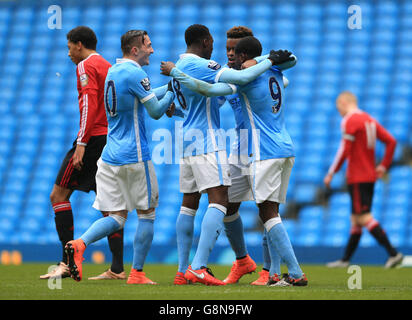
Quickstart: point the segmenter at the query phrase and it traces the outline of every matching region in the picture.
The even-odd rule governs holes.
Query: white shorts
[[[223,151],[213,152],[196,156],[190,156],[181,159],[180,166],[180,175],[179,179],[180,185],[180,192],[184,193],[205,192],[210,188],[220,186],[230,186],[231,184],[229,164],[228,164],[226,151],[222,150]]]
[[[231,185],[228,190],[229,203],[237,203],[245,201],[253,201],[254,199],[252,189],[251,178],[249,170],[251,165],[246,165],[245,163],[240,161],[235,157],[230,156],[229,159],[230,173],[231,181]]]
[[[104,162],[100,158],[97,163],[98,167],[96,175],[96,198],[93,207],[98,210],[103,211],[119,211],[123,210],[132,211],[135,209],[140,210],[146,210],[150,208],[154,208],[158,206],[158,184],[152,160],[119,166],[110,165]]]
[[[285,203],[288,185],[292,168],[295,160],[294,156],[289,158],[270,159],[253,162],[252,167],[252,187],[256,202],[257,203],[261,203],[265,201],[270,201],[280,203]]]

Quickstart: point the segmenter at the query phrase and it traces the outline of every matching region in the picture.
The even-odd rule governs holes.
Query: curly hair
[[[238,39],[243,38],[249,36],[253,36],[253,33],[251,29],[247,27],[243,26],[236,26],[234,27],[233,27],[227,31],[227,38],[234,39]]]

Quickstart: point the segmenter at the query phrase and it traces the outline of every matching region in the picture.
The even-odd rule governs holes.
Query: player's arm
[[[189,89],[205,96],[210,96],[208,97],[217,96],[222,96],[236,93],[237,89],[234,85],[223,83],[217,83],[211,84],[207,82],[194,78],[186,74],[181,71],[171,62],[162,62],[161,67],[163,71],[167,72],[171,67],[170,76],[171,76]]]
[[[88,66],[84,66],[83,73],[77,73],[80,79],[81,91],[79,98],[79,104],[82,104],[80,109],[82,110],[80,121],[80,126],[77,137],[77,146],[72,159],[73,167],[78,170],[82,168],[85,149],[90,139],[92,130],[96,119],[96,115],[98,111],[98,86],[95,69]]]
[[[389,168],[392,162],[397,142],[395,138],[381,125],[377,122],[376,121],[377,138],[384,143],[385,143],[385,151],[384,156],[380,164],[377,166],[376,170],[378,178],[381,178]]]
[[[156,99],[162,99],[164,97],[168,90],[168,84],[162,86],[161,87],[155,88],[154,87],[153,92],[154,92],[156,97],[158,98]]]
[[[355,135],[357,128],[355,122],[349,120],[343,124],[342,129],[343,134],[340,146],[333,162],[329,169],[327,174],[324,179],[324,183],[328,188],[332,179],[334,174],[339,171],[348,155],[350,154],[353,143],[355,140]]]
[[[162,99],[158,100],[156,96],[154,95],[148,100],[146,100],[143,104],[147,110],[150,117],[157,120],[161,118],[164,113],[166,112],[173,102],[174,98],[174,93],[170,91],[168,91]]]
[[[185,115],[181,108],[178,106],[173,102],[171,106],[167,109],[166,113],[168,117],[171,117],[176,116],[182,118],[184,118]]]
[[[173,91],[170,86],[172,85],[170,81],[169,83],[163,86],[156,88],[152,89],[155,94],[155,95],[158,100],[162,99],[166,94],[168,90],[173,92]],[[184,118],[184,114],[182,110],[178,108],[173,102],[168,109],[167,107],[166,114],[170,119],[173,116],[177,116],[183,118]]]
[[[147,110],[150,117],[157,120],[165,113],[172,103],[174,98],[174,94],[171,88],[171,84],[167,86],[167,91],[164,96],[164,97],[158,100],[155,93],[150,86],[150,81],[145,72],[141,69],[132,74],[129,78],[129,92],[137,97]]]
[[[236,84],[241,85],[245,85],[250,82],[254,80],[269,69],[276,64],[280,64],[291,60],[291,52],[287,51],[278,50],[278,51],[271,50],[268,58],[257,64],[249,68],[241,70],[236,70],[229,68],[224,68],[219,71],[215,78],[215,82],[222,82]]]
[[[297,62],[297,58],[296,56],[292,54],[290,57],[292,58],[292,60],[277,64],[275,62],[275,66],[276,66],[282,71],[289,69],[295,66]],[[257,57],[251,60],[255,60],[257,64],[269,58],[269,54]]]
[[[328,188],[329,186],[335,173],[339,171],[343,164],[345,160],[349,154],[352,147],[352,141],[347,139],[343,138],[341,142],[340,146],[333,162],[329,169],[327,174],[324,179],[324,183]]]

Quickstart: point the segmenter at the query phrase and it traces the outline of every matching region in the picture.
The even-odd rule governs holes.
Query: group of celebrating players
[[[176,225],[178,268],[173,284],[182,285],[198,282],[207,285],[223,285],[237,283],[242,276],[256,270],[256,264],[249,255],[244,238],[242,221],[238,211],[242,201],[255,201],[264,227],[263,242],[263,269],[252,285],[291,286],[307,286],[308,279],[301,269],[279,214],[279,204],[285,203],[288,183],[295,157],[292,141],[285,127],[284,112],[284,88],[289,84],[282,72],[296,64],[297,58],[286,50],[270,51],[269,55],[262,56],[262,46],[249,28],[241,26],[228,29],[226,47],[228,62],[224,67],[210,59],[213,51],[213,38],[206,26],[195,23],[184,31],[187,48],[176,64],[162,61],[161,73],[174,78],[166,85],[152,90],[149,79],[142,66],[149,64],[149,56],[154,52],[148,33],[142,30],[130,30],[121,37],[122,57],[112,66],[96,52],[97,39],[93,31],[83,25],[67,33],[69,56],[77,66],[77,83],[79,95],[80,128],[73,146],[64,159],[50,197],[55,215],[56,227],[63,249],[63,258],[55,270],[40,278],[70,277],[79,282],[82,278],[83,253],[90,244],[107,236],[113,257],[111,268],[91,280],[112,279],[126,279],[123,266],[123,230],[128,212],[136,210],[139,220],[133,245],[133,265],[127,280],[127,284],[156,284],[143,273],[143,266],[153,238],[155,214],[159,195],[156,175],[152,162],[145,126],[146,111],[152,119],[158,119],[165,114],[183,118],[183,151],[180,162],[180,191],[184,194]],[[102,212],[103,217],[94,222],[80,238],[73,240],[73,217],[69,200],[73,190],[96,191],[96,197],[93,207]],[[222,281],[216,278],[207,266],[210,253],[219,235],[224,230],[236,257],[229,275]],[[236,123],[237,139],[227,156],[220,125],[219,107],[226,101],[232,106]],[[193,240],[194,220],[202,192],[208,194],[209,206],[203,218],[199,240],[194,258],[189,265],[189,256]],[[379,224],[370,215],[361,219],[353,219],[353,223],[373,229],[379,242],[388,248],[394,266],[398,263],[400,254],[392,247]],[[355,187],[360,206],[358,213],[371,213],[360,194],[366,188]],[[384,163],[378,168],[382,173],[389,167],[394,150],[388,150]],[[371,139],[376,138],[376,121],[368,118],[373,125],[369,130],[368,143],[375,145]],[[339,100],[345,105],[353,105],[350,93],[346,93]],[[342,137],[354,144],[357,132]],[[324,183],[329,184],[333,173],[338,167],[334,166]],[[287,265],[288,273],[281,274],[281,260]],[[386,143],[395,140],[385,131]],[[344,156],[350,158],[350,145]],[[196,137],[192,130],[203,133]]]

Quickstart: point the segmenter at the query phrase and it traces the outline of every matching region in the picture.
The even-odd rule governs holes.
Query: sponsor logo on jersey
[[[214,70],[217,70],[221,68],[221,65],[218,63],[212,60],[212,61],[209,62],[208,67]]]
[[[88,82],[88,78],[87,74],[81,74],[80,77],[80,82],[82,87],[83,87],[87,86]]]
[[[150,80],[147,78],[145,78],[140,82],[143,87],[146,91],[149,91],[150,89]]]

